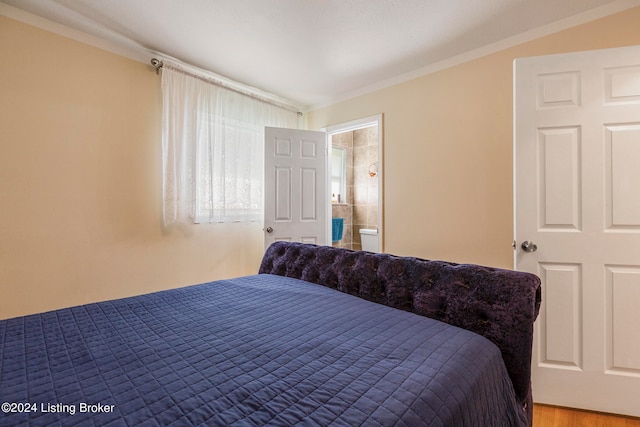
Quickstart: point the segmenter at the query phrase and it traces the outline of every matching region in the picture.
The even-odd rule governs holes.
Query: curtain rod
[[[303,113],[297,110],[297,108],[277,101],[261,95],[247,91],[232,87],[230,85],[211,76],[202,75],[186,70],[178,65],[174,66],[170,65],[169,67],[177,71],[206,82],[211,83],[226,89],[271,105],[290,111],[297,113],[298,117],[302,117]],[[165,65],[163,61],[154,57],[150,61],[156,72],[157,75]]]

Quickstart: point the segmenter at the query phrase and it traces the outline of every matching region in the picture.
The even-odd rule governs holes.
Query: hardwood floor
[[[616,415],[551,406],[545,405],[535,404],[533,414],[533,427],[640,427],[640,418],[621,416]]]

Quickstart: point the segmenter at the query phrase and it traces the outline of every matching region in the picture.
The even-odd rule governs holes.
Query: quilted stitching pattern
[[[156,426],[175,425],[256,426],[260,425],[375,426],[457,426],[526,425],[524,414],[517,403],[498,348],[479,335],[426,318],[386,307],[299,280],[269,275],[258,275],[0,321],[0,401],[76,404],[83,402],[115,405],[113,413],[97,414],[78,413],[74,415],[54,413],[0,414],[0,425],[128,425]]]
[[[412,257],[403,257],[291,242],[276,242],[268,248],[263,258],[259,272],[297,278],[329,287],[385,305],[412,312],[448,323],[474,332],[484,336],[496,344],[500,349],[518,398],[527,410],[531,422],[532,416],[532,399],[530,387],[530,371],[534,321],[537,317],[541,301],[540,278],[527,273],[475,265],[426,260]]]

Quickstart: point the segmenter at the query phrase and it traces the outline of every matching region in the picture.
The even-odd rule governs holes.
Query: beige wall
[[[29,26],[0,16],[0,177],[0,318],[10,317],[256,272],[263,251],[261,224],[198,225],[179,229],[163,229],[160,218],[160,78],[146,65]],[[640,44],[640,7],[614,16],[308,114],[310,129],[384,113],[384,208],[385,250],[401,254],[511,267],[512,224],[511,71],[513,57]]]
[[[461,262],[470,262],[509,268],[513,267],[511,242],[513,238],[512,119],[512,63],[514,58],[640,44],[640,7],[604,18],[382,90],[312,112],[308,116],[310,130],[380,113],[384,114],[383,156],[384,222],[384,250],[392,253]]]
[[[165,229],[161,226],[160,141],[160,78],[146,65],[29,26],[0,16],[0,226],[0,318],[4,318],[85,303],[257,272],[263,246],[261,224],[200,225],[177,229]]]

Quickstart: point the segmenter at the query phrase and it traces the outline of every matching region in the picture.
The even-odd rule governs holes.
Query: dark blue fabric
[[[0,321],[0,402],[37,404],[36,412],[0,414],[0,425],[125,425],[148,426],[168,425],[251,426],[259,425],[376,426],[495,426],[526,425],[525,413],[518,404],[498,347],[480,335],[428,318],[378,304],[297,279],[263,274]],[[79,413],[81,403],[100,404],[114,409],[107,413]],[[64,412],[42,412],[59,404]]]
[[[539,312],[541,301],[541,283],[539,277],[528,273],[470,264],[461,264],[408,257],[402,257],[384,253],[374,253],[292,242],[278,241],[269,246],[263,257],[259,272],[295,278],[325,286],[375,302],[435,319],[482,335],[498,346],[513,384],[517,398],[527,413],[530,425],[533,418],[533,401],[531,391],[531,365],[534,322]]]

